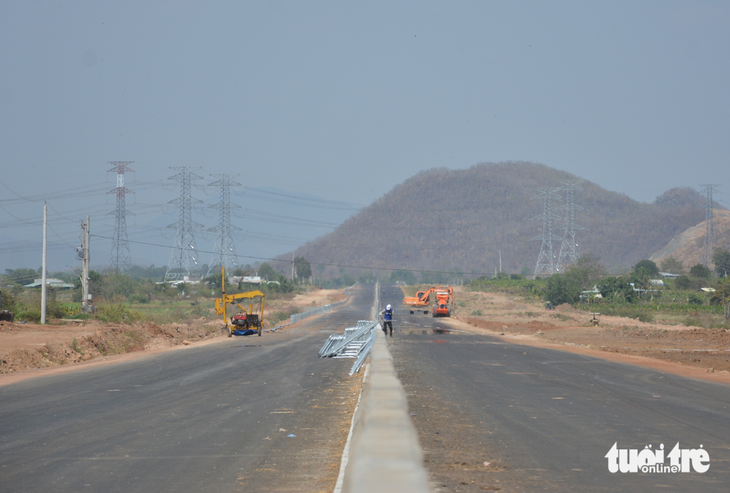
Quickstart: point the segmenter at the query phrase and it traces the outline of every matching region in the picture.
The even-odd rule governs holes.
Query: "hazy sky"
[[[177,192],[160,188],[172,166],[201,166],[200,174],[239,173],[239,183],[307,193],[363,207],[418,171],[436,167],[464,168],[480,162],[518,160],[538,162],[567,171],[646,203],[671,187],[713,183],[724,185],[730,150],[730,2],[724,1],[510,1],[436,2],[412,1],[326,2],[180,1],[109,2],[67,1],[0,2],[0,183],[0,268],[11,267],[24,239],[37,236],[43,197],[54,207],[55,239],[65,253],[79,242],[77,220],[88,213],[109,231],[113,198],[104,193],[115,186],[107,161],[135,160],[136,202],[151,207],[173,198]],[[291,245],[270,246],[271,256],[292,249]],[[49,268],[63,269],[73,257]],[[156,233],[156,242],[173,243]],[[290,216],[302,216],[294,205]]]

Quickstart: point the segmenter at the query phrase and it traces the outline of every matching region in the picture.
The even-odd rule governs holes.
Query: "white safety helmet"
[[[389,303],[386,307],[386,310],[391,310],[391,306]]]

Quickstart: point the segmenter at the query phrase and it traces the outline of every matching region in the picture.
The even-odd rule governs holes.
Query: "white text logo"
[[[608,472],[635,473],[639,472],[646,473],[686,473],[694,471],[700,473],[705,473],[710,468],[710,460],[709,453],[701,446],[697,449],[681,449],[678,442],[666,456],[669,460],[669,465],[665,464],[664,443],[657,449],[652,449],[652,445],[647,445],[643,450],[631,449],[617,449],[617,441],[604,457],[608,459]]]

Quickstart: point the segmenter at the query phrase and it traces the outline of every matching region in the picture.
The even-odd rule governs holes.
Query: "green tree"
[[[633,272],[637,274],[639,277],[646,278],[656,278],[659,274],[659,269],[653,261],[647,259],[639,261],[633,268]]]
[[[5,269],[6,276],[10,279],[7,280],[20,285],[27,285],[33,283],[35,279],[41,277],[38,273],[32,269],[26,268],[20,268],[15,270],[11,269]]]
[[[633,288],[625,278],[619,277],[608,277],[601,280],[601,282],[598,286],[602,296],[607,301],[619,301],[633,302],[636,298],[636,293]]]
[[[727,277],[728,273],[730,273],[730,251],[723,248],[719,248],[714,252],[713,257],[713,262],[715,265],[715,272],[721,277]]]
[[[684,267],[683,263],[675,258],[670,256],[666,258],[661,262],[660,267],[662,272],[666,272],[674,274],[684,274]]]
[[[687,296],[687,300],[688,304],[693,305],[703,305],[704,303],[704,297],[697,293],[691,293]]]
[[[602,277],[606,275],[606,270],[600,262],[600,257],[588,254],[580,257],[576,263],[568,268],[565,273],[568,280],[572,283],[583,289],[589,289],[596,285]]]
[[[550,301],[554,305],[559,305],[565,303],[571,304],[578,301],[581,292],[581,288],[569,280],[566,276],[559,274],[555,274],[547,279],[545,291],[546,301]]]
[[[701,279],[709,279],[712,273],[710,269],[704,265],[698,263],[690,268],[690,276]]]
[[[730,319],[730,282],[727,281],[720,284],[717,288],[710,301],[710,304],[721,305],[723,306],[724,315],[726,319]]]
[[[308,260],[303,257],[294,257],[294,264],[296,276],[301,279],[307,279],[312,276],[312,271],[311,266]]]
[[[222,286],[222,272],[216,272],[214,271],[211,275],[203,280],[204,284],[210,288],[216,289],[220,290]]]
[[[259,268],[258,275],[262,278],[266,280],[277,280],[279,274],[275,271],[271,265],[267,263],[263,263]]]

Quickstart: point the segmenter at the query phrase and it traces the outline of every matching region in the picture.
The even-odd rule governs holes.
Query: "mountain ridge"
[[[495,272],[501,252],[503,270],[508,273],[533,272],[541,243],[529,240],[541,234],[542,221],[536,220],[543,212],[543,202],[535,199],[538,188],[557,188],[563,182],[580,180],[582,190],[575,193],[575,204],[583,208],[576,213],[576,224],[587,228],[577,233],[581,252],[600,256],[605,266],[612,272],[620,272],[664,247],[673,237],[704,219],[704,205],[700,194],[689,188],[676,188],[662,194],[651,204],[637,202],[625,195],[605,190],[598,185],[575,175],[540,164],[525,162],[479,163],[466,169],[439,168],[423,171],[406,180],[347,220],[332,232],[306,244],[296,250],[296,255],[305,257],[313,264],[334,264],[318,268],[317,275],[324,278],[336,276],[340,270],[335,265],[362,266],[363,271],[370,269],[386,270],[403,269],[416,271],[435,270],[477,275]],[[559,228],[554,228],[555,234],[562,234]]]

